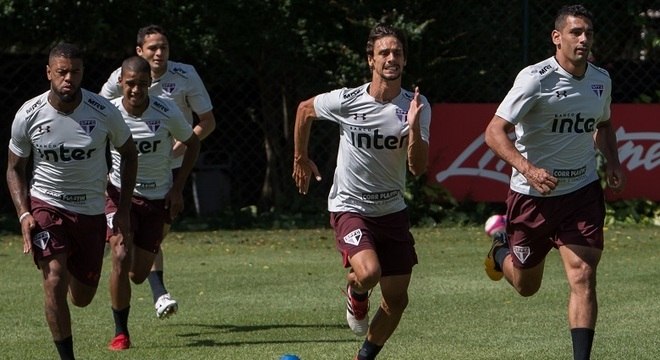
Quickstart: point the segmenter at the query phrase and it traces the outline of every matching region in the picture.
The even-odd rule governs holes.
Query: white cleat
[[[176,300],[172,299],[169,293],[168,293],[159,297],[155,305],[156,314],[159,319],[164,319],[176,313],[178,309],[178,305]]]

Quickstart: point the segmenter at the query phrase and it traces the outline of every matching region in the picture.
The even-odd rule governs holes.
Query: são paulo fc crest
[[[407,111],[403,110],[404,109],[397,108],[396,111],[396,115],[400,122],[404,122],[406,121]]]
[[[34,236],[32,241],[34,245],[41,249],[41,250],[45,250],[48,243],[50,239],[50,235],[48,231],[43,231],[38,233]]]
[[[79,121],[79,123],[80,127],[84,130],[87,135],[90,135],[92,131],[93,131],[97,124],[96,120],[95,119],[91,119],[89,120],[83,120]]]
[[[602,84],[592,84],[591,87],[593,92],[599,97],[601,97],[604,90],[604,85]]]
[[[161,85],[164,92],[165,92],[168,94],[172,94],[174,91],[176,87],[176,84],[171,82],[169,83],[164,83]]]
[[[523,246],[513,246],[513,252],[520,262],[524,264],[527,259],[530,255],[531,252],[529,247]]]
[[[156,133],[158,129],[159,129],[161,125],[161,121],[159,120],[150,120],[146,121],[146,124],[152,133]]]
[[[357,246],[358,245],[360,241],[362,236],[361,229],[356,229],[343,237],[343,239],[345,243]]]

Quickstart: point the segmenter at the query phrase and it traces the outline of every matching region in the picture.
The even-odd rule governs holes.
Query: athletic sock
[[[157,271],[151,271],[147,278],[151,288],[154,304],[157,301],[159,297],[167,293],[164,283],[163,276],[163,270]]]
[[[571,333],[573,348],[574,360],[589,360],[593,342],[594,334],[595,333],[593,329],[585,328],[572,328]]]
[[[350,289],[351,297],[357,301],[361,301],[360,302],[364,301],[368,299],[368,292],[362,293],[358,293],[354,291],[352,287]]]
[[[493,257],[496,266],[496,270],[501,271],[503,269],[502,265],[506,257],[510,252],[508,245],[498,247],[493,255]],[[506,236],[507,237],[506,233],[502,232],[496,232],[493,236],[493,238],[503,242],[506,244],[507,242]]]
[[[59,341],[54,341],[57,350],[61,360],[75,360],[73,349],[73,345],[72,336],[71,336]]]
[[[121,310],[112,309],[114,321],[115,321],[115,337],[121,333],[130,338],[127,324],[130,310],[130,305],[126,308]]]
[[[374,360],[383,347],[370,342],[367,340],[365,340],[362,346],[357,355],[357,360]]]

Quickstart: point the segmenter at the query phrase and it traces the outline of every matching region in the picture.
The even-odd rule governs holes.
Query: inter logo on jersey
[[[602,84],[592,84],[591,87],[592,91],[599,97],[601,97],[604,90],[604,85]]]
[[[169,94],[172,94],[174,91],[176,87],[176,84],[174,83],[164,83],[161,85],[163,90],[164,91]]]
[[[146,123],[152,133],[156,133],[159,128],[160,128],[161,124],[161,120],[147,120]]]
[[[80,127],[84,130],[87,135],[90,135],[92,131],[93,131],[97,124],[96,120],[95,119],[91,119],[89,120],[83,120],[79,121],[79,123]]]

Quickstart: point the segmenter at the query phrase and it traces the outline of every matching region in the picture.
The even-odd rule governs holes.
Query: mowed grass
[[[129,323],[133,347],[121,353],[112,353],[105,348],[114,332],[108,289],[109,257],[105,259],[103,275],[97,296],[87,308],[72,308],[75,350],[78,359],[277,359],[286,352],[296,354],[303,360],[352,359],[363,340],[353,335],[345,324],[344,300],[341,290],[345,285],[339,256],[335,249],[331,229],[313,230],[180,232],[170,234],[164,244],[166,259],[166,281],[169,289],[180,304],[180,312],[168,320],[156,320],[148,284],[133,286],[133,298]],[[571,343],[566,318],[567,286],[558,253],[554,250],[547,259],[545,280],[539,293],[529,298],[521,298],[504,281],[492,282],[484,275],[482,261],[490,242],[478,227],[414,229],[420,263],[415,269],[410,290],[410,304],[399,327],[381,353],[380,359],[572,359]],[[599,270],[599,291],[600,313],[592,359],[660,359],[660,227],[610,227],[606,232],[606,248]],[[56,359],[57,355],[45,322],[40,277],[29,256],[22,255],[19,236],[2,236],[0,240],[0,359]],[[377,308],[379,293],[377,288],[372,295],[372,311]]]

